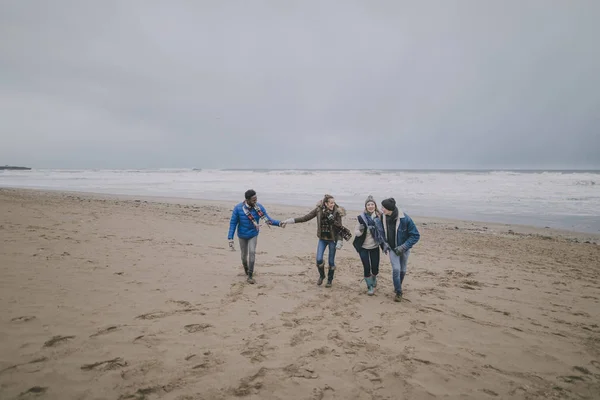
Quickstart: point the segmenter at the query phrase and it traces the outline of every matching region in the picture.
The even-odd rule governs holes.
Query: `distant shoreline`
[[[33,168],[21,166],[12,166],[6,165],[4,166],[0,166],[0,170],[30,170]]]
[[[589,173],[600,174],[600,169],[537,169],[485,168],[461,169],[441,168],[423,169],[417,168],[413,169],[409,168],[214,168],[180,167],[158,167],[156,168],[36,168],[36,170],[65,171],[170,171],[183,171],[206,172],[214,171],[231,172],[249,172],[308,171],[313,172],[317,171],[330,172],[352,172],[356,171],[365,172],[373,171],[384,172],[397,172],[428,173],[432,172],[445,173],[471,173],[478,172],[482,173],[499,172],[530,173]],[[33,169],[29,167],[11,166],[0,166],[0,170],[5,169],[17,169],[30,170]]]

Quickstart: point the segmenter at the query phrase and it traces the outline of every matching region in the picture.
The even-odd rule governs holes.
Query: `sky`
[[[4,0],[0,2],[0,163],[45,168],[518,168],[600,169],[600,46],[600,1],[594,0],[457,0],[285,1],[103,0],[64,0],[42,1]]]

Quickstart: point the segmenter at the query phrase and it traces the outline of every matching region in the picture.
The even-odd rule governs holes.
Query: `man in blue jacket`
[[[263,223],[267,226],[275,225],[276,226],[285,227],[285,223],[270,218],[265,209],[261,204],[257,202],[257,196],[255,191],[251,189],[245,192],[245,201],[235,206],[232,213],[228,235],[229,246],[231,250],[235,250],[233,238],[236,228],[240,246],[242,263],[247,276],[247,282],[254,285],[253,273],[254,269],[256,249],[258,236]]]
[[[382,201],[382,210],[385,216],[384,228],[386,233],[386,239],[390,248],[389,255],[392,268],[394,289],[396,293],[395,301],[402,302],[402,285],[407,269],[407,263],[411,248],[419,241],[420,235],[413,221],[409,216],[398,209],[394,198],[388,198]]]

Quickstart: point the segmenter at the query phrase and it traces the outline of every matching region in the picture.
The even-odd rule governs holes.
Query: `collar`
[[[405,216],[404,212],[400,209],[398,209],[398,218],[396,219],[400,219],[405,218]],[[385,217],[386,219],[390,217],[391,216],[385,215]]]

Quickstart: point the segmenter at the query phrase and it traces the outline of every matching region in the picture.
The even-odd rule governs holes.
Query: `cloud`
[[[572,4],[540,1],[458,2],[305,2],[290,4],[276,1],[207,3],[188,1],[58,1],[29,4],[13,0],[0,5],[0,162],[46,167],[138,168],[142,167],[267,168],[500,168],[600,168],[598,123],[600,104],[600,84],[596,77],[600,62],[595,42],[600,5],[592,0]]]

